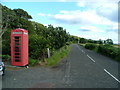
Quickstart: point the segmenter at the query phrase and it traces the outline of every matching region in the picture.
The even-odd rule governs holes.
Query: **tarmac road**
[[[14,70],[6,70],[6,74],[2,79],[2,84],[3,88],[118,88],[118,87],[120,83],[118,75],[118,69],[119,63],[109,58],[86,49],[82,47],[77,45],[78,44],[73,44],[72,47],[70,54],[64,59],[62,61],[59,65],[52,67],[47,68],[43,67],[33,67]]]

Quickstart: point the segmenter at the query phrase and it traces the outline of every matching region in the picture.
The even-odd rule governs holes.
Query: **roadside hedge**
[[[120,62],[120,48],[113,47],[112,45],[107,45],[109,44],[105,45],[101,45],[103,44],[98,45],[91,43],[87,43],[85,46],[86,49],[89,49],[97,52],[101,54],[109,57]]]
[[[0,59],[1,57],[2,61],[6,61],[10,60],[10,56],[8,55],[0,55]]]
[[[96,45],[92,43],[87,43],[86,45],[85,43],[85,48],[88,49],[92,50],[96,48]]]
[[[98,48],[98,53],[100,53],[104,55],[114,59],[118,61],[120,61],[120,48],[116,48],[112,46],[108,45],[99,45]]]

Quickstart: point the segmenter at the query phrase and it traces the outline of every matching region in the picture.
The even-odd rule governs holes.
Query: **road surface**
[[[70,54],[64,59],[62,61],[59,65],[52,67],[47,68],[38,66],[36,67],[25,68],[14,70],[8,69],[6,70],[6,74],[3,78],[2,80],[2,84],[3,88],[118,88],[119,83],[120,85],[120,80],[118,76],[118,69],[119,63],[109,58],[86,49],[82,47],[77,45],[78,44],[73,44],[71,50]]]

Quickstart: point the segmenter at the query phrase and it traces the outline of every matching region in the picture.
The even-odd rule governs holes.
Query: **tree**
[[[88,39],[87,42],[90,43],[94,43],[94,40],[90,39]]]
[[[55,29],[52,25],[48,25],[47,27],[42,24],[28,20],[32,18],[27,12],[21,9],[13,9],[13,10],[6,7],[7,6],[1,6],[3,7],[2,10],[3,14],[2,14],[3,16],[2,21],[3,21],[1,26],[2,30],[2,32],[0,32],[0,36],[2,36],[2,50],[3,54],[9,54],[10,56],[10,33],[12,29],[21,28],[25,29],[29,31],[29,57],[33,59],[40,60],[41,58],[44,62],[44,56],[45,58],[44,54],[44,52],[46,56],[46,48],[50,48],[51,50],[51,52],[56,49],[58,49],[65,45],[68,40],[70,36],[63,27],[55,27]],[[72,38],[74,42],[75,40],[76,42],[77,38],[73,36]]]
[[[0,38],[7,30],[7,28],[13,29],[18,28],[22,28],[26,29],[26,27],[25,26],[29,27],[32,25],[26,25],[27,24],[31,21],[28,21],[28,19],[32,19],[31,15],[30,15],[25,11],[22,9],[13,9],[13,10],[6,7],[7,6],[2,6],[0,3],[0,7],[2,7],[2,24],[0,28],[2,28],[2,31],[0,33]]]
[[[32,16],[27,13],[27,12],[22,9],[13,9],[13,10],[16,14],[18,16],[21,18],[28,19],[32,19]]]
[[[105,44],[109,44],[112,45],[113,43],[112,39],[108,39],[104,41]]]
[[[103,42],[100,38],[98,41],[98,44],[103,44]]]
[[[16,18],[15,19],[16,15],[11,9],[10,9],[5,6],[1,6],[2,8],[2,22],[1,29],[2,27],[2,32],[0,32],[0,38],[7,30],[8,27],[9,29],[12,23],[13,23]]]
[[[80,38],[80,43],[86,43],[86,39],[84,38]]]

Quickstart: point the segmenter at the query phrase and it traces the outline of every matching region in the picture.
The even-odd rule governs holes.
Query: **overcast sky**
[[[18,0],[2,0],[2,4],[12,9],[17,8],[15,9],[19,8],[23,9],[29,13],[33,18],[32,21],[35,21],[41,23],[45,25],[51,24],[55,27],[58,26],[62,26],[68,32],[72,35],[73,35],[86,38],[89,39],[99,40],[100,39],[104,40],[109,38],[113,40],[115,42],[113,43],[118,43],[118,0],[95,0],[97,1],[89,0],[74,0],[74,2],[73,2],[69,0],[69,2],[66,0],[44,0],[44,3],[43,0],[20,0],[18,3]]]

